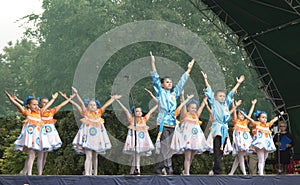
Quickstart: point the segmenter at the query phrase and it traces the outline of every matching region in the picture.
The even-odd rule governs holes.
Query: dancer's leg
[[[85,175],[92,175],[92,152],[91,150],[87,150],[85,149],[86,160],[85,161]]]
[[[140,154],[136,154],[136,169],[138,170],[137,173],[140,174],[140,158],[141,158]]]
[[[93,175],[97,176],[95,175],[97,175],[98,165],[98,154],[94,151],[92,151],[92,157],[93,171]]]
[[[264,150],[262,149],[263,150],[259,150],[257,151],[258,161],[258,165],[259,175],[264,175],[264,160],[265,162]]]
[[[233,175],[237,168],[239,161],[238,156],[235,156],[235,159],[232,166],[230,173],[227,175]]]
[[[190,172],[190,168],[192,157],[192,151],[190,150],[186,150],[184,154],[185,154],[184,169],[184,175],[190,175],[189,170]]]
[[[239,152],[238,156],[239,160],[240,168],[244,176],[245,174],[246,176],[245,162],[244,158],[245,152],[241,151],[242,152]]]
[[[41,169],[45,169],[44,168],[48,154],[48,152],[44,152],[43,163],[43,168]]]
[[[35,157],[35,151],[33,150],[28,150],[28,154],[27,169],[28,175],[32,175],[32,169]],[[25,165],[26,167],[26,164]]]
[[[28,175],[28,165],[29,155],[28,155],[25,161],[23,169],[21,170],[19,174],[22,175]]]
[[[42,151],[38,152],[37,166],[38,174],[38,175],[42,175],[43,167],[44,156],[44,152],[40,152]]]

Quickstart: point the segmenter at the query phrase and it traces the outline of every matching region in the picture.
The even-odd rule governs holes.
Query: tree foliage
[[[4,54],[0,54],[1,90],[5,89],[22,98],[30,95],[50,97],[52,93],[60,90],[69,94],[73,83],[74,74],[78,63],[86,50],[97,38],[111,30],[126,23],[147,20],[158,20],[171,22],[182,26],[200,36],[210,48],[216,57],[224,73],[226,82],[226,89],[231,89],[236,82],[235,78],[243,74],[247,77],[235,97],[244,101],[243,105],[246,109],[250,108],[252,98],[258,98],[257,108],[270,112],[272,107],[269,102],[265,100],[265,95],[258,89],[259,83],[256,79],[256,74],[250,67],[250,62],[241,55],[241,51],[231,42],[209,21],[198,12],[189,1],[181,0],[164,1],[160,0],[84,0],[80,1],[72,0],[43,0],[44,14],[28,16],[29,20],[35,22],[37,27],[33,30],[28,29],[26,33],[38,41],[38,45],[26,39],[4,48]],[[114,78],[124,66],[136,59],[149,56],[150,49],[158,56],[168,58],[185,69],[187,62],[192,59],[183,51],[176,47],[162,43],[148,41],[132,44],[117,51],[105,64],[99,74],[96,86],[96,98],[103,102],[110,98]],[[55,116],[58,120],[57,127],[63,142],[62,148],[50,154],[43,174],[56,175],[81,175],[84,167],[84,156],[77,155],[72,148],[71,143],[78,129],[76,122],[76,114],[67,110]],[[20,131],[21,124],[14,113],[14,109],[3,94],[0,98],[2,103],[0,112],[3,117],[1,121],[0,150],[0,173],[7,174],[16,174],[22,169],[26,154],[13,151],[13,143]],[[124,142],[127,134],[127,129],[115,115],[119,113],[109,111],[104,116],[108,132],[116,139]],[[148,111],[148,103],[151,98],[142,90],[146,87],[152,90],[152,83],[150,77],[141,80],[132,87],[131,92],[136,104],[142,107],[144,111]],[[107,157],[99,156],[99,174],[128,174],[129,166],[116,163],[107,159]],[[191,167],[193,173],[206,174],[210,170],[212,163],[212,157],[206,153],[202,155],[197,155]],[[204,87],[204,83],[201,77],[201,66],[195,66],[191,74],[191,79],[198,82],[196,90],[200,93]],[[173,159],[176,174],[181,173],[183,165],[183,155],[176,155]],[[152,174],[153,164],[142,166],[142,172],[146,174]],[[207,124],[208,116],[205,112],[201,118],[205,123],[201,128],[205,130]],[[150,157],[141,159],[144,163],[155,161],[154,155]],[[232,158],[228,156],[225,159],[226,163],[225,167],[231,166]],[[118,155],[123,152],[113,150],[106,155],[111,156]],[[150,130],[151,138],[156,139],[156,129]],[[131,157],[127,155],[121,155],[120,158],[131,161]],[[155,118],[149,122],[151,128],[155,127]],[[113,143],[114,147],[119,143]],[[56,103],[63,100],[59,99]],[[66,109],[71,110],[70,106]]]

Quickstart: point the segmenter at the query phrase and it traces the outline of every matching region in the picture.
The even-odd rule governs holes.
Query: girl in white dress
[[[253,141],[251,145],[251,149],[252,148],[256,151],[258,158],[258,165],[259,175],[264,175],[264,170],[265,162],[267,158],[269,153],[276,151],[276,149],[273,141],[273,137],[271,136],[271,132],[269,128],[279,119],[279,116],[283,115],[284,112],[280,112],[280,115],[275,117],[269,122],[267,122],[267,113],[263,111],[256,111],[254,114],[255,118],[256,116],[257,121],[254,120],[250,117],[242,112],[247,119],[250,120],[251,123],[254,128],[253,133]]]
[[[149,119],[152,113],[157,109],[158,105],[156,105],[152,108],[149,111],[145,116],[142,116],[142,110],[140,107],[136,107],[131,110],[129,110],[118,100],[116,100],[124,111],[127,117],[129,123],[128,130],[129,128],[123,151],[124,153],[128,154],[133,155],[133,158],[131,167],[130,174],[134,174],[136,169],[137,170],[136,174],[140,174],[140,158],[143,154],[145,156],[149,156],[151,155],[151,151],[155,149],[148,132],[149,127],[145,124]],[[136,138],[134,137],[137,136]]]
[[[183,132],[182,130],[183,142],[181,148],[184,152],[185,156],[184,167],[184,175],[190,175],[190,166],[195,154],[198,153],[200,154],[207,150],[208,148],[204,134],[200,126],[202,123],[199,119],[200,116],[205,106],[205,102],[207,98],[206,95],[205,97],[201,104],[199,108],[197,110],[197,106],[199,105],[198,101],[191,99],[183,109],[182,117],[181,120],[181,124],[183,124]]]
[[[80,121],[82,122],[81,126],[79,129],[77,134],[72,142],[73,146],[77,153],[82,153],[86,155],[85,166],[85,175],[92,175],[97,175],[98,159],[98,154],[105,154],[107,149],[111,149],[111,143],[108,136],[106,129],[104,125],[104,119],[101,117],[105,111],[107,107],[113,103],[113,102],[121,97],[120,95],[115,95],[110,98],[102,107],[99,101],[94,99],[86,99],[83,101],[78,94],[77,90],[73,86],[72,88],[80,104],[80,106],[75,102],[71,99],[70,103],[75,106],[75,107],[83,117]],[[61,93],[62,97],[65,95]]]
[[[244,109],[235,109],[241,104],[241,100],[240,100],[235,103],[233,103],[232,121],[234,125],[233,136],[233,150],[232,154],[235,158],[230,172],[229,175],[233,175],[236,170],[236,169],[239,164],[243,175],[246,175],[245,162],[243,161],[245,161],[244,157],[246,153],[250,151],[250,146],[252,142],[252,138],[250,134],[250,130],[248,127],[249,120],[245,119],[244,114],[243,116],[242,111],[245,115],[246,113]],[[248,115],[249,117],[252,115],[255,105],[257,101],[255,98],[252,102],[252,105],[249,111]]]

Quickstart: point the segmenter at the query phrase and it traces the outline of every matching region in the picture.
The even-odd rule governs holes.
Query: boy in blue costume
[[[205,73],[201,72],[203,76],[206,87],[204,91],[208,98],[208,100],[212,110],[213,121],[212,126],[213,145],[214,159],[214,163],[213,170],[214,174],[222,174],[222,165],[223,147],[224,149],[226,139],[229,135],[228,134],[228,123],[231,119],[230,114],[230,110],[229,108],[232,102],[232,99],[235,93],[240,85],[244,80],[245,78],[243,75],[238,78],[237,79],[237,83],[233,88],[228,94],[226,97],[225,91],[219,90],[215,92],[217,93],[213,93],[212,89],[209,84],[207,79],[207,75]]]
[[[189,62],[187,71],[184,73],[175,88],[173,88],[172,79],[169,77],[165,77],[160,79],[156,69],[155,63],[155,59],[151,52],[150,52],[152,68],[151,76],[152,76],[154,90],[155,90],[158,101],[159,109],[160,110],[157,119],[157,123],[159,126],[159,132],[157,138],[157,143],[161,143],[160,154],[160,159],[157,164],[154,172],[157,174],[161,174],[164,167],[168,175],[173,173],[172,162],[172,153],[170,147],[176,123],[175,111],[177,107],[177,99],[180,95],[183,88],[189,76],[189,74],[194,64],[194,60]]]

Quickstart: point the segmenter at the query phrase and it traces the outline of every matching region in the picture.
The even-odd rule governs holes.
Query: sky
[[[0,3],[0,23],[1,27],[0,32],[0,52],[2,52],[4,47],[7,46],[8,41],[12,41],[14,45],[15,44],[17,40],[21,38],[25,29],[25,28],[20,27],[23,22],[17,22],[17,20],[25,16],[33,13],[37,14],[41,14],[43,11],[41,5],[42,7],[42,0],[1,0]]]

